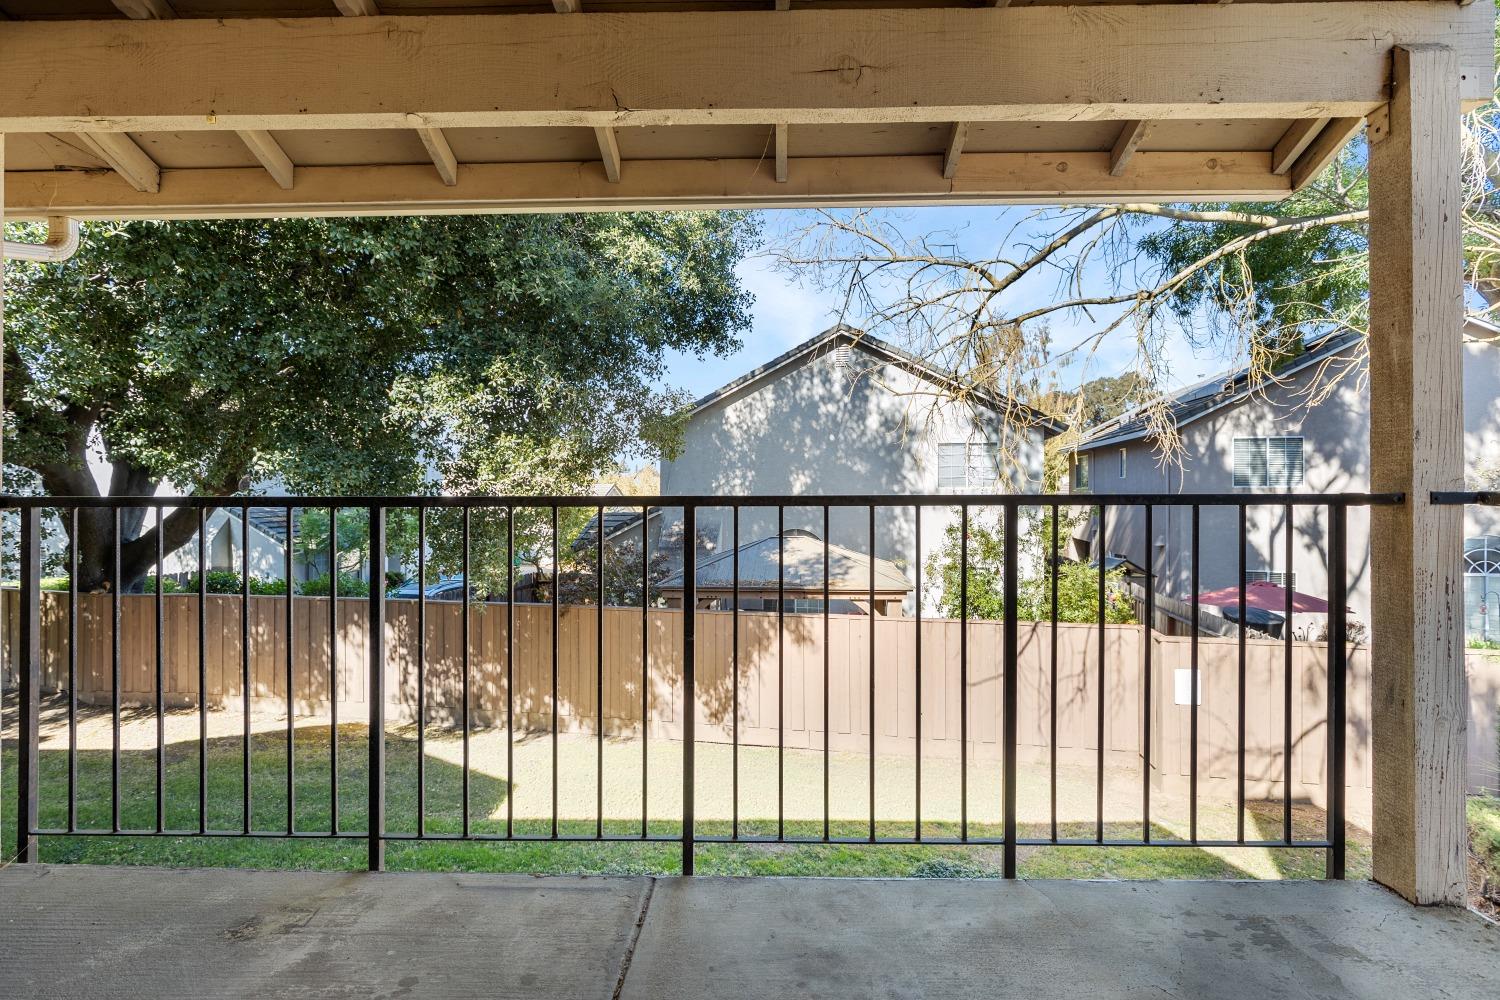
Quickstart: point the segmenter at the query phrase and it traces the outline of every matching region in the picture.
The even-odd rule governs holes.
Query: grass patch
[[[366,864],[367,744],[363,725],[341,726],[335,798],[328,726],[299,726],[293,745],[295,784],[291,812],[296,831],[330,831],[337,802],[338,830],[354,836],[303,838],[197,836],[200,820],[209,832],[242,831],[245,825],[243,745],[238,737],[210,739],[201,813],[197,740],[169,743],[161,763],[165,793],[160,812],[166,836],[51,836],[42,838],[40,856],[44,862],[308,870],[361,870]],[[700,843],[695,856],[698,873],[728,875],[984,878],[1001,876],[1003,851],[999,845]],[[1324,852],[1314,849],[1047,846],[1018,849],[1019,875],[1040,878],[1245,878],[1267,873],[1266,856],[1278,878],[1318,878],[1323,876]],[[511,842],[387,841],[388,868],[399,870],[617,874],[671,874],[680,871],[681,846],[668,842],[540,842],[521,839]],[[252,738],[249,764],[251,830],[266,834],[285,833],[289,811],[286,783],[287,737],[283,732],[257,732]],[[392,732],[387,739],[387,831],[413,833],[417,826],[417,747],[412,734]],[[156,830],[156,751],[126,749],[119,766],[121,829]],[[432,754],[431,740],[426,764],[426,833],[457,836],[464,826],[461,770]],[[81,828],[111,829],[112,760],[109,750],[81,750],[77,767],[77,821]],[[469,780],[469,829],[474,833],[504,836],[509,789],[502,779],[475,769]],[[67,824],[67,756],[63,750],[42,751],[40,817],[44,829]],[[3,857],[13,852],[16,761],[13,743],[4,750]],[[1281,804],[1251,802],[1246,831],[1251,838],[1279,836]],[[1322,836],[1322,811],[1300,806],[1294,812],[1294,834],[1305,839]],[[1368,838],[1356,834],[1349,844],[1349,877],[1369,876]],[[512,830],[520,838],[550,836],[551,820],[516,816]],[[788,839],[821,839],[822,821],[788,820]],[[595,820],[563,818],[556,831],[563,836],[593,837]],[[829,832],[838,839],[868,836],[868,821],[833,821]],[[609,818],[602,825],[607,836],[638,836],[640,821]],[[742,819],[741,836],[775,835],[775,819]],[[879,821],[876,837],[911,837],[911,821]],[[923,837],[957,837],[955,823],[923,820]],[[1063,838],[1093,837],[1093,823],[1063,823],[1058,830]],[[730,835],[728,821],[699,821],[699,837]],[[1140,824],[1109,823],[1105,837],[1139,837]],[[652,819],[652,837],[676,837],[681,825]],[[1000,838],[999,824],[970,823],[974,838]],[[1047,827],[1022,823],[1020,837],[1043,838]],[[1153,839],[1170,839],[1175,833],[1158,826]]]
[[[1488,796],[1470,796],[1466,805],[1470,854],[1470,887],[1471,905],[1494,918],[1500,919],[1500,797]]]

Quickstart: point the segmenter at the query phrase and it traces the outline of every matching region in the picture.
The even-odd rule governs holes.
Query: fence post
[[[682,875],[694,875],[694,799],[695,777],[695,719],[696,709],[695,678],[696,556],[696,507],[684,505],[683,577],[683,670],[684,686],[683,709],[683,788]]]
[[[1017,877],[1017,829],[1018,657],[1018,624],[1017,575],[1019,520],[1016,502],[1007,502],[1004,509],[1003,626],[1003,716],[1004,816],[1003,876],[1009,880]]]
[[[384,584],[385,545],[385,509],[378,505],[372,505],[369,511],[370,561],[370,578],[367,636],[369,663],[368,701],[369,705],[368,814],[368,870],[381,872],[385,866],[383,834],[385,815],[384,646],[385,589]]]
[[[20,512],[20,613],[19,716],[16,830],[18,864],[38,861],[34,832],[38,825],[38,748],[40,677],[40,617],[39,594],[41,574],[41,551],[38,510],[33,507],[23,507]]]
[[[1325,874],[1327,878],[1341,880],[1345,878],[1346,846],[1345,841],[1347,652],[1347,509],[1343,504],[1330,504],[1329,575],[1329,635],[1328,674],[1329,762],[1327,823],[1330,846],[1327,857]]]

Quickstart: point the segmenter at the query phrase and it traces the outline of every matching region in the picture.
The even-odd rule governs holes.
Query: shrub
[[[369,583],[357,576],[349,573],[340,573],[338,580],[338,596],[343,597],[367,597],[369,593]],[[299,586],[297,592],[305,596],[328,596],[330,587],[330,576],[325,573],[305,580]]]

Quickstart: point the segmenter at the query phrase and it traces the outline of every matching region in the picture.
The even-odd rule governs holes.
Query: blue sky
[[[741,262],[739,277],[755,298],[752,327],[742,335],[742,349],[727,357],[698,358],[676,353],[669,357],[667,384],[699,397],[773,358],[837,321],[842,297],[802,283],[776,269],[768,256],[754,255]],[[913,233],[942,230],[954,233],[953,241],[969,255],[993,255],[1021,221],[1020,235],[1038,230],[1025,224],[1025,217],[1033,208],[957,207],[903,209],[893,213],[905,231]],[[1216,350],[1196,350],[1181,330],[1170,330],[1164,351],[1171,386],[1187,385],[1231,366],[1232,360]],[[1129,366],[1135,345],[1129,331],[1118,331],[1087,364],[1057,365],[1057,383],[1070,388],[1089,378],[1122,373]],[[1044,303],[1059,294],[1055,273],[1033,276],[1015,285],[1013,309]],[[1051,324],[1054,345],[1069,344],[1095,327],[1080,316],[1075,320],[1054,320]],[[808,220],[805,212],[771,211],[763,213],[767,239]],[[1084,274],[1085,284],[1101,289],[1111,277],[1100,263]],[[859,325],[857,314],[847,321]]]

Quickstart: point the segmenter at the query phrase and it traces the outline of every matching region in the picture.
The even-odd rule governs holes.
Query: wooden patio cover
[[[935,4],[933,0],[581,0],[545,4],[482,0],[0,0],[0,131],[5,134],[7,216],[146,217],[681,207],[1281,198],[1309,180],[1389,97],[1393,45],[1440,43],[1458,51],[1467,104],[1492,94],[1493,10],[1488,0],[1466,5],[1447,0],[1253,3]]]

